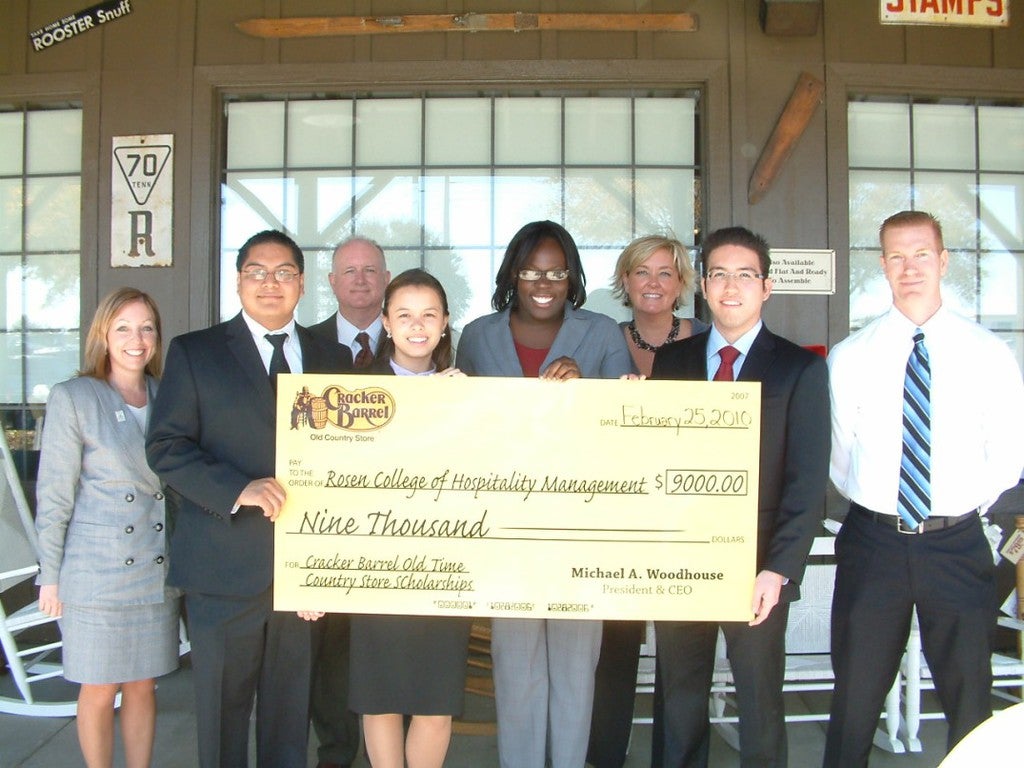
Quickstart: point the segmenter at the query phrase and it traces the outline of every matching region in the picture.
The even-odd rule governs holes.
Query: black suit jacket
[[[332,343],[338,347],[341,354],[347,357],[350,362],[354,359],[351,349],[347,346],[338,341],[337,316],[337,312],[329,316],[326,320],[308,327],[308,330],[315,336],[327,342]]]
[[[258,507],[241,507],[234,516],[230,513],[240,493],[251,480],[275,476],[275,398],[268,376],[247,325],[240,314],[227,322],[174,338],[168,348],[163,381],[152,406],[146,447],[149,464],[168,487],[168,505],[174,514],[168,582],[187,591],[218,595],[253,596],[265,591],[272,582],[273,525]],[[350,370],[351,358],[311,334],[306,328],[295,325],[302,352],[304,373],[329,373]]]
[[[823,503],[828,475],[830,447],[830,412],[827,365],[823,358],[771,332],[763,325],[742,365],[738,381],[761,381],[760,477],[758,501],[757,571],[770,570],[790,579],[782,591],[781,600],[796,600],[811,544],[821,528]],[[707,355],[708,331],[662,347],[656,352],[651,379],[708,380]]]

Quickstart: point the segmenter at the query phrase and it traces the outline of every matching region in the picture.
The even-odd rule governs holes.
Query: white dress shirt
[[[303,371],[301,345],[296,334],[294,318],[281,328],[274,330],[267,329],[249,316],[242,310],[242,317],[251,333],[262,360],[263,364],[269,376],[270,362],[274,347],[265,337],[266,334],[288,333],[288,337],[283,347],[284,353],[291,373],[300,375]]]
[[[902,448],[902,407],[905,372],[916,328],[922,329],[931,369],[931,516],[959,516],[979,507],[984,512],[1004,490],[1017,484],[1024,466],[1024,388],[1020,369],[1009,347],[993,333],[943,307],[919,327],[894,308],[836,346],[829,356],[832,421],[831,479],[841,494],[871,511],[895,515]]]
[[[358,333],[365,332],[369,335],[370,352],[375,354],[379,347],[380,341],[383,330],[381,314],[365,329],[359,329],[342,316],[340,312],[336,312],[337,331],[338,341],[348,347],[351,351],[353,358],[360,352],[360,346],[355,342],[355,338]]]
[[[763,326],[763,321],[759,320],[754,326],[734,342],[730,344],[712,323],[706,350],[707,354],[707,371],[708,381],[712,381],[721,363],[720,350],[726,346],[732,346],[739,353],[733,364],[733,380],[738,380],[743,365],[753,343]]]

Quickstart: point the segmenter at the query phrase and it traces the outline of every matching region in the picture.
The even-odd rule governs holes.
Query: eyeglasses
[[[518,272],[519,279],[530,282],[537,281],[544,278],[550,281],[562,281],[567,279],[569,275],[569,271],[565,269],[546,270],[548,271],[529,269],[523,269]]]
[[[277,282],[284,283],[290,282],[300,275],[300,273],[286,268],[281,268],[271,271],[260,267],[243,270],[241,274],[247,279],[259,282],[264,282],[271,273]]]
[[[730,279],[734,280],[741,285],[752,285],[757,281],[764,279],[765,275],[748,270],[740,270],[736,272],[730,272],[720,269],[713,269],[705,276],[706,280],[716,284],[723,285]]]

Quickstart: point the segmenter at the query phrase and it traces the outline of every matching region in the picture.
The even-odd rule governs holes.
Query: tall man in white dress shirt
[[[995,335],[944,307],[939,285],[950,263],[939,222],[926,212],[906,211],[890,216],[880,227],[881,265],[891,288],[893,303],[888,312],[836,346],[829,357],[832,412],[831,480],[851,504],[836,543],[837,572],[832,611],[832,659],[836,678],[824,760],[824,766],[866,766],[882,702],[895,677],[916,606],[924,651],[949,728],[947,750],[991,714],[991,639],[997,611],[992,553],[980,517],[1004,490],[1017,484],[1024,466],[1024,389],[1020,369],[1007,345]]]
[[[335,248],[329,281],[338,303],[338,311],[322,322],[310,327],[311,331],[322,338],[345,346],[350,350],[357,370],[371,363],[384,335],[381,317],[383,295],[390,278],[382,248],[374,240],[353,235]],[[347,614],[328,614],[313,626],[314,656],[311,707],[311,720],[320,743],[318,751],[318,768],[347,768],[355,758],[359,747],[359,718],[348,710],[349,618]]]

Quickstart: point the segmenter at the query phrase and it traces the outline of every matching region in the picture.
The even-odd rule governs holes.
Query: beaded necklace
[[[643,339],[636,328],[635,321],[631,320],[627,326],[632,341],[637,348],[647,351],[655,352],[662,346],[675,340],[680,329],[681,322],[679,317],[673,316],[672,326],[664,342],[660,345],[655,346],[650,344]]]

